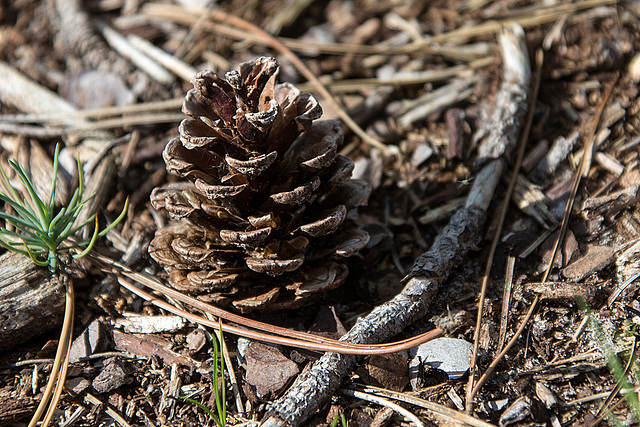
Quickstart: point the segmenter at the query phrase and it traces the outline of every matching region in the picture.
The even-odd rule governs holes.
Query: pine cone
[[[239,70],[226,73],[224,81],[208,70],[200,73],[191,80],[194,88],[188,92],[182,110],[188,117],[179,125],[179,137],[169,141],[163,153],[167,170],[189,180],[155,189],[151,196],[152,205],[158,210],[164,208],[173,219],[181,221],[158,231],[149,248],[151,256],[169,272],[171,285],[176,289],[220,305],[231,305],[242,312],[258,309],[298,308],[323,291],[338,287],[347,277],[346,259],[365,246],[369,238],[367,233],[354,227],[347,217],[350,210],[367,202],[371,188],[364,181],[349,180],[354,164],[349,158],[336,154],[344,135],[338,121],[311,122],[322,115],[321,107],[311,94],[301,92],[291,84],[276,84],[279,65],[275,59],[263,57],[241,64]]]

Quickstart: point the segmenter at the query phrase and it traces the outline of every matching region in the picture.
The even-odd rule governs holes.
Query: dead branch
[[[358,322],[341,340],[360,343],[370,343],[382,341],[397,334],[410,324],[424,316],[440,285],[468,252],[474,248],[484,222],[486,210],[490,202],[502,170],[500,162],[496,161],[486,166],[481,172],[472,189],[466,206],[455,214],[443,231],[436,239],[431,249],[416,260],[407,277],[409,279],[403,291],[392,300],[380,306]],[[291,425],[298,425],[316,410],[339,386],[343,378],[352,368],[356,361],[354,356],[327,353],[302,373],[284,396],[273,403],[263,426],[276,427]]]
[[[36,336],[56,328],[61,324],[64,310],[64,289],[61,283],[53,280],[47,269],[36,266],[28,257],[12,252],[8,252],[0,257],[0,314],[0,351],[7,350],[18,344],[23,343]]]
[[[431,249],[416,260],[405,279],[409,279],[403,291],[390,301],[377,308],[359,322],[341,339],[361,343],[377,342],[397,334],[410,324],[424,316],[440,285],[468,252],[474,249],[496,186],[504,168],[503,154],[508,153],[515,145],[526,110],[526,101],[530,74],[528,58],[520,51],[524,33],[520,27],[515,27],[511,30],[518,35],[506,39],[502,35],[503,53],[505,57],[505,80],[498,95],[496,108],[491,123],[495,128],[487,129],[488,138],[484,141],[485,165],[477,176],[464,208],[458,211],[435,241]],[[337,390],[343,378],[355,365],[356,357],[327,353],[302,373],[283,397],[273,403],[265,421],[262,425],[266,427],[297,426],[318,409],[323,402]]]

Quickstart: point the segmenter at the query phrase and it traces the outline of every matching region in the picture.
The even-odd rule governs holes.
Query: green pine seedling
[[[104,236],[125,218],[128,206],[128,198],[122,213],[108,227],[99,232],[96,214],[82,224],[74,226],[84,207],[94,196],[84,197],[84,182],[82,168],[78,159],[79,182],[77,188],[67,206],[56,211],[55,202],[60,146],[56,145],[53,162],[53,181],[49,199],[46,203],[38,195],[33,184],[21,166],[14,159],[8,161],[27,192],[28,197],[22,197],[10,182],[5,170],[0,166],[1,184],[5,192],[0,192],[0,199],[13,209],[15,214],[0,211],[0,217],[13,226],[15,231],[0,226],[0,245],[9,250],[28,256],[36,265],[49,267],[52,272],[56,272],[60,255],[73,249],[83,250],[73,255],[74,259],[82,258],[91,251],[97,239]],[[85,226],[95,221],[95,229],[91,239],[72,243],[68,239]]]
[[[608,367],[621,390],[625,392],[624,396],[636,419],[640,419],[640,400],[635,392],[635,386],[627,379],[627,371],[622,365],[615,351],[611,346],[591,309],[583,298],[580,296],[576,298],[579,307],[586,315],[594,333],[596,339],[607,361]],[[616,425],[621,425],[620,421],[605,408],[611,421]],[[630,364],[635,361],[634,353],[631,356]]]

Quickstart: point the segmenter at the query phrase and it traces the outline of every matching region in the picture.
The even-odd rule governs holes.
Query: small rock
[[[186,322],[181,316],[159,316],[139,315],[135,314],[113,320],[112,323],[114,327],[123,329],[127,333],[132,333],[151,334],[167,332],[175,332],[183,328]]]
[[[356,370],[365,383],[365,384],[397,391],[402,391],[409,382],[409,377],[408,360],[401,354],[395,352],[390,354],[376,355],[370,356],[362,366]]]
[[[579,281],[605,268],[614,260],[615,251],[612,247],[590,245],[587,250],[586,254],[565,268],[562,273],[564,277],[570,280]]]
[[[499,426],[502,427],[513,424],[526,418],[531,415],[531,400],[528,396],[523,396],[518,399],[506,409],[499,419]]]
[[[414,150],[410,159],[410,163],[417,168],[421,164],[432,156],[434,152],[434,150],[428,143],[423,141]]]
[[[203,348],[207,341],[205,332],[201,329],[195,329],[186,336],[186,344],[188,349],[193,353],[199,352]]]
[[[410,376],[412,387],[417,387],[419,369],[420,365],[425,364],[445,372],[451,380],[455,380],[461,378],[469,368],[469,361],[471,353],[473,350],[473,344],[463,340],[450,338],[438,338],[421,345],[415,350],[415,354],[410,363]]]
[[[93,380],[92,385],[97,393],[106,393],[116,389],[127,383],[128,379],[124,367],[118,358],[111,358],[106,360],[104,366],[99,374]]]
[[[94,319],[88,326],[73,342],[69,354],[69,363],[73,363],[77,362],[82,358],[87,357],[106,348],[107,344],[107,337],[105,333],[103,323],[98,319]]]
[[[268,399],[280,392],[299,371],[297,364],[289,359],[277,348],[273,346],[258,342],[251,342],[246,351],[245,356],[247,364],[245,380],[251,387],[258,399]]]
[[[87,388],[91,386],[91,382],[84,378],[80,377],[76,377],[67,380],[64,385],[67,390],[69,390],[76,395],[83,393]]]
[[[89,71],[81,74],[74,74],[67,78],[62,84],[60,88],[60,92],[77,106],[81,108],[97,108],[111,106],[118,106],[130,104],[136,100],[131,90],[128,89],[121,77],[114,73],[102,71]]]
[[[545,385],[537,381],[535,387],[537,397],[545,404],[546,408],[550,409],[558,403],[558,400],[554,393]]]

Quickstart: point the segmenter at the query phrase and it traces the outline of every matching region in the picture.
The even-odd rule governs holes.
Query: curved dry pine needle
[[[45,427],[49,425],[53,416],[58,403],[60,399],[65,381],[66,380],[69,363],[69,355],[72,342],[71,335],[66,345],[65,357],[62,363],[61,370],[59,375],[51,402],[51,404],[49,407],[41,425],[41,427]]]
[[[167,100],[139,103],[128,105],[87,109],[80,109],[72,113],[74,118],[91,119],[103,119],[107,117],[119,116],[137,113],[149,113],[169,110],[174,112],[180,109],[184,101],[184,97],[180,97]],[[63,122],[69,119],[70,113],[38,113],[34,114],[10,114],[0,115],[0,122],[15,123],[32,123],[55,122]]]
[[[550,262],[546,270],[542,279],[542,283],[546,282],[553,267],[556,255],[559,247],[564,238],[579,186],[582,176],[582,171],[588,170],[586,157],[592,157],[587,155],[593,148],[596,131],[606,104],[617,81],[617,76],[608,86],[605,91],[604,95],[592,122],[591,129],[585,142],[584,153],[576,170],[571,190],[570,196],[565,207],[561,228],[558,237],[555,242]],[[473,389],[470,395],[472,400],[477,394],[496,368],[498,364],[515,343],[529,322],[535,310],[540,299],[539,293],[532,302],[530,308],[516,332],[509,342],[496,358],[492,362]]]
[[[73,328],[74,304],[75,297],[73,285],[69,280],[65,280],[65,308],[63,325],[51,372],[49,375],[49,379],[41,400],[28,426],[29,427],[35,427],[40,420],[47,407],[48,407],[46,415],[50,418],[49,413],[52,414],[59,400],[60,394],[56,388],[53,399],[50,399],[54,390],[54,385],[60,385],[60,390],[65,381],[68,364],[68,358],[71,341],[71,336]],[[49,421],[45,420],[40,427],[46,427]]]
[[[474,397],[474,393],[475,370],[478,352],[483,313],[484,302],[488,285],[488,281],[493,262],[504,224],[505,219],[511,202],[511,197],[514,191],[518,176],[523,160],[529,133],[532,125],[533,117],[541,79],[543,60],[543,51],[539,48],[536,53],[536,71],[532,88],[532,93],[529,99],[526,121],[518,142],[518,149],[516,161],[505,197],[499,213],[499,220],[495,230],[491,246],[483,275],[480,296],[478,306],[478,312],[474,337],[474,344],[472,356],[470,363],[470,370],[469,381],[467,389],[466,408],[468,414],[472,410]]]
[[[391,353],[408,349],[435,338],[441,334],[442,330],[436,329],[408,340],[376,346],[370,346],[336,341],[332,343],[327,340],[321,343],[272,335],[267,334],[227,324],[222,324],[222,330],[227,333],[261,341],[309,350],[333,352],[337,353],[359,355],[370,355]],[[136,287],[130,282],[121,277],[117,277],[118,282],[125,288],[160,308],[196,323],[213,328],[221,326],[216,322],[178,308]],[[289,330],[291,336],[295,331]]]
[[[312,83],[316,90],[335,111],[349,129],[356,135],[368,144],[379,149],[384,153],[388,153],[388,149],[386,145],[367,133],[355,122],[314,74],[290,49],[285,46],[277,39],[250,22],[238,17],[216,9],[198,12],[205,14],[212,20],[229,24],[239,29],[254,35],[264,44],[270,47],[289,59],[292,63],[308,81]],[[168,15],[166,18],[175,20],[177,15],[183,15],[193,13],[179,6],[170,6],[168,5],[160,6],[156,4],[149,4],[145,9],[146,13],[152,15],[159,15],[163,12]],[[243,37],[246,38],[247,34]]]
[[[553,22],[564,15],[573,16],[579,12],[597,7],[616,4],[619,0],[587,0],[575,3],[562,3],[546,7],[536,6],[535,12],[528,8],[523,8],[513,11],[511,17],[500,20],[492,20],[475,25],[462,27],[451,31],[424,38],[399,46],[390,46],[343,43],[326,43],[278,37],[279,42],[291,50],[300,51],[314,49],[321,53],[332,54],[396,55],[417,53],[424,54],[437,54],[448,48],[439,46],[446,41],[467,40],[471,38],[493,34],[503,28],[515,23],[525,28]],[[201,17],[199,11],[190,10],[177,6],[155,3],[145,3],[142,8],[142,13],[150,16],[168,19],[185,24],[194,25]],[[221,24],[211,24],[211,29],[218,33],[237,40],[249,40],[254,43],[262,45],[270,46],[270,42],[263,39],[261,35],[248,34],[225,24],[223,19]]]
[[[316,335],[279,327],[250,319],[215,307],[181,293],[162,284],[159,280],[144,274],[134,272],[125,266],[105,256],[91,253],[87,257],[101,264],[111,267],[105,271],[116,275],[119,282],[123,286],[139,296],[166,310],[200,324],[216,328],[218,323],[178,308],[138,288],[128,281],[120,277],[119,273],[153,290],[204,312],[241,325],[245,328],[229,325],[224,325],[223,331],[263,341],[295,347],[321,351],[329,351],[346,354],[366,355],[371,354],[385,354],[409,349],[435,338],[444,332],[438,328],[405,340],[383,344],[359,344],[340,341]],[[250,330],[246,328],[252,328],[259,331]]]
[[[380,405],[391,409],[404,417],[409,421],[413,423],[412,425],[420,427],[424,427],[424,425],[417,416],[408,410],[390,401],[379,396],[369,394],[359,391],[346,389],[341,391],[345,395],[353,397],[370,402],[375,403]]]

